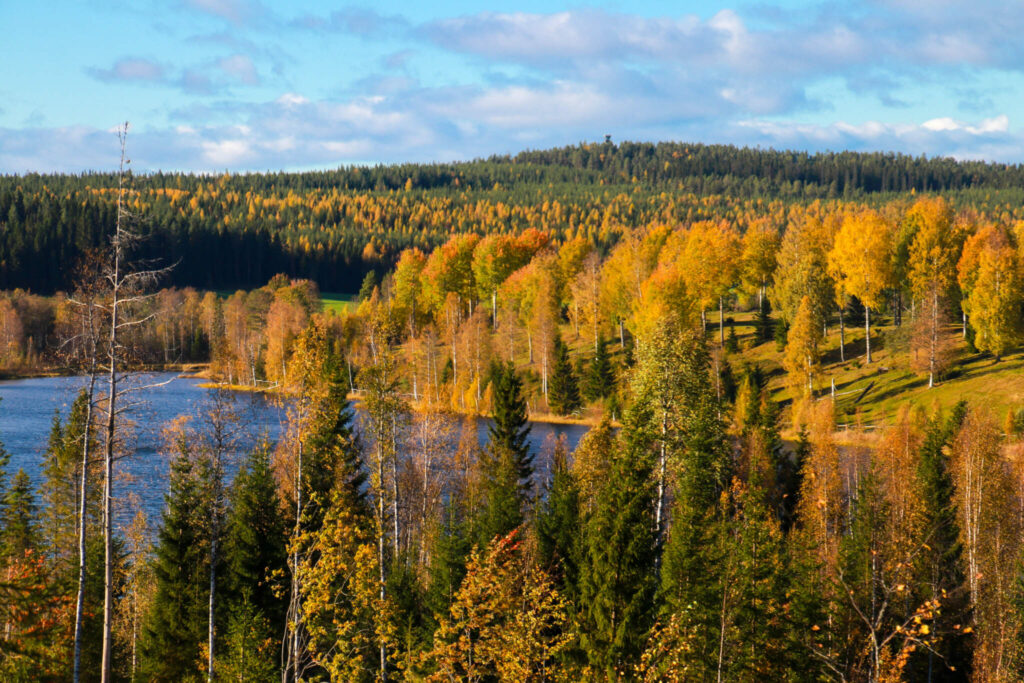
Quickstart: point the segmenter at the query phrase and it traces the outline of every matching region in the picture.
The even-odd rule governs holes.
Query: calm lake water
[[[132,425],[128,443],[133,455],[116,463],[116,474],[124,483],[118,487],[118,521],[123,524],[134,514],[135,499],[145,510],[151,524],[156,524],[162,511],[167,487],[168,459],[161,452],[161,431],[168,422],[181,415],[199,415],[204,408],[211,390],[197,386],[203,381],[162,373],[132,380],[135,385],[169,383],[144,389],[131,397],[133,405],[128,415]],[[61,377],[0,381],[0,441],[11,455],[9,470],[11,475],[22,467],[37,485],[42,481],[43,456],[56,410],[65,418],[75,397],[84,385],[84,379],[75,377]],[[239,393],[233,395],[238,412],[242,415],[245,433],[243,443],[250,445],[263,435],[272,441],[278,438],[283,429],[284,410],[259,394]],[[531,450],[536,454],[549,447],[555,438],[564,434],[573,449],[588,428],[584,426],[533,423],[530,435]],[[485,442],[488,420],[478,419],[477,430],[481,443]]]

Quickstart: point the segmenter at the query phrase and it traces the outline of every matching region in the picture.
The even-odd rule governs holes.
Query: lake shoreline
[[[286,394],[276,386],[265,387],[224,383],[212,381],[210,377],[202,373],[195,373],[181,376],[193,379],[209,380],[199,384],[199,388],[210,389],[219,389],[233,392],[246,393],[256,393],[270,396]],[[528,422],[535,423],[596,427],[602,422],[602,418],[599,414],[583,417],[560,416],[548,413],[528,413]],[[428,412],[432,407],[419,401],[410,401],[409,404],[413,412],[419,413]],[[347,398],[354,403],[358,404],[362,403],[362,393],[357,391],[348,393]],[[455,410],[455,414],[466,417],[491,419],[489,414],[460,413]],[[612,425],[616,427],[621,425],[616,421],[612,421]]]
[[[205,380],[197,386],[204,389],[219,389],[237,393],[261,394],[267,396],[280,395],[284,393],[275,386],[257,386],[233,384],[215,381],[209,374],[210,363],[168,363],[141,368],[138,372],[145,373],[178,373],[179,377],[184,379]],[[593,414],[580,417],[562,416],[549,413],[532,413],[527,414],[529,422],[558,425],[573,425],[595,427],[601,424],[603,417],[599,414]],[[47,368],[23,371],[9,371],[0,373],[0,381],[9,381],[80,376],[76,368]],[[421,402],[409,401],[413,411],[418,413],[427,412],[431,407]],[[358,392],[348,392],[347,398],[355,403],[362,403],[362,394]],[[459,415],[476,418],[490,418],[491,415],[454,412]],[[622,425],[614,419],[611,426],[618,427]]]

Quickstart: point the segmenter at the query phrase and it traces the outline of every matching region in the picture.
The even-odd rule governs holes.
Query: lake
[[[116,475],[122,483],[115,490],[118,523],[125,524],[134,512],[134,499],[145,509],[151,524],[156,524],[163,509],[169,465],[167,457],[161,453],[161,431],[168,422],[181,415],[196,415],[201,411],[211,390],[199,387],[203,380],[175,376],[171,373],[158,373],[134,379],[133,384],[163,384],[142,389],[130,397],[133,404],[128,415],[132,425],[127,441],[133,455],[115,464]],[[11,476],[20,468],[24,469],[38,486],[42,479],[43,457],[56,410],[65,418],[75,397],[86,381],[78,376],[0,381],[0,441],[11,455],[9,470]],[[233,395],[238,412],[243,416],[247,444],[254,443],[262,434],[275,441],[283,431],[284,409],[260,394],[241,392]],[[537,453],[563,433],[573,449],[589,427],[533,422],[529,440],[532,452]],[[485,443],[489,420],[476,419],[480,443]]]

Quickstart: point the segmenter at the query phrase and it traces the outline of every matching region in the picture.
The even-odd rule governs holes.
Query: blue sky
[[[0,173],[109,170],[116,162],[115,124],[131,121],[130,152],[136,170],[230,171],[329,168],[351,163],[457,160],[595,140],[681,140],[807,150],[886,150],[1013,162],[1024,162],[1024,123],[1018,113],[1024,90],[1024,4],[1017,1],[867,0],[860,2],[671,2],[664,0],[562,5],[524,0],[483,4],[461,0],[407,3],[273,2],[266,0],[55,0],[0,3],[0,65]]]

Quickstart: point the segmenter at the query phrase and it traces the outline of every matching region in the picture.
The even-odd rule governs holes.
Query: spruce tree
[[[224,640],[223,654],[219,658],[218,669],[219,679],[241,681],[250,681],[254,683],[277,683],[281,679],[279,669],[280,652],[278,644],[280,637],[280,630],[275,629],[261,611],[244,599],[233,606],[228,621],[227,630]]]
[[[448,614],[460,584],[465,575],[466,562],[474,545],[466,532],[466,523],[456,517],[457,503],[449,501],[442,512],[442,521],[433,538],[430,551],[431,559],[427,581],[427,591],[424,599],[434,619],[432,627],[436,627],[436,619]]]
[[[39,540],[37,534],[38,521],[37,516],[38,512],[31,480],[25,470],[20,468],[3,494],[3,501],[0,510],[0,546],[7,555],[13,557],[20,557],[27,553],[37,549]]]
[[[365,275],[358,294],[358,301],[366,301],[372,296],[374,289],[378,286],[378,282],[376,273],[374,270],[370,270]]]
[[[37,508],[32,483],[26,472],[20,468],[6,490],[0,493],[0,580],[0,623],[4,624],[0,637],[0,680],[22,681],[55,680],[66,674],[64,652],[54,652],[53,644],[59,633],[56,621],[60,614],[60,594],[55,591],[45,564],[39,561],[39,548]]]
[[[252,450],[236,476],[231,493],[225,543],[225,552],[227,567],[226,582],[230,612],[244,608],[253,610],[254,615],[249,625],[235,624],[236,629],[249,628],[261,619],[266,621],[274,638],[279,638],[283,631],[286,605],[275,589],[275,576],[279,576],[286,570],[286,527],[270,462],[269,446],[265,444]]]
[[[538,546],[538,561],[558,582],[560,594],[574,601],[579,593],[579,569],[581,548],[580,495],[579,488],[569,468],[567,451],[564,441],[559,441],[554,454],[551,479],[547,485],[544,497],[536,518]]]
[[[804,632],[813,632],[813,624],[792,608],[795,585],[781,529],[764,503],[765,492],[755,480],[748,488],[736,482],[726,503],[727,511],[708,528],[706,544],[699,548],[711,571],[706,575],[697,577],[700,583],[686,590],[688,602],[677,603],[663,615],[662,626],[650,634],[645,660],[647,680],[667,678],[685,668],[688,680],[816,680],[813,656],[801,641]]]
[[[529,486],[533,471],[533,459],[529,452],[528,438],[530,431],[527,415],[526,402],[522,394],[522,384],[511,363],[496,363],[492,370],[493,383],[492,400],[492,421],[488,428],[488,443],[485,450],[494,453],[504,450],[510,454],[515,465],[519,481],[524,488]]]
[[[484,546],[496,536],[503,536],[523,522],[525,505],[529,499],[532,484],[533,460],[527,439],[530,430],[521,383],[511,363],[502,363],[492,367],[493,387],[493,415],[488,430],[488,442],[481,453],[483,507],[477,521],[477,542]]]
[[[354,429],[355,419],[354,412],[348,399],[342,359],[330,346],[327,339],[321,335],[313,335],[308,342],[317,349],[307,354],[308,361],[302,368],[309,382],[323,383],[325,390],[318,393],[317,405],[311,407],[312,419],[303,438],[304,452],[303,480],[305,485],[304,494],[308,502],[322,505],[329,501],[336,490],[356,514],[369,514],[365,495],[367,475],[363,466],[360,443]],[[323,513],[308,503],[304,511],[306,528],[315,528]]]
[[[758,342],[766,342],[772,340],[774,335],[773,328],[773,323],[770,316],[771,308],[767,298],[762,298],[757,314],[756,321],[756,337]]]
[[[482,453],[482,475],[483,507],[478,516],[476,527],[479,534],[477,541],[479,545],[485,546],[497,537],[503,537],[520,525],[524,519],[524,509],[527,502],[527,495],[520,477],[520,470],[515,454],[503,446],[489,445]]]
[[[590,402],[609,397],[615,390],[615,379],[614,372],[607,346],[607,342],[604,337],[600,336],[597,341],[595,352],[584,379],[584,395]]]
[[[156,581],[156,593],[142,633],[139,673],[145,680],[182,680],[197,676],[200,668],[200,648],[206,641],[208,622],[209,539],[202,476],[184,448],[172,461],[169,478],[170,485],[153,561]]]
[[[582,643],[592,665],[614,679],[627,675],[643,649],[646,635],[654,621],[657,584],[655,568],[659,552],[655,520],[656,493],[653,484],[654,462],[652,458],[654,440],[644,427],[650,422],[647,408],[632,409],[624,433],[615,444],[608,477],[598,492],[593,512],[586,526],[585,553],[581,570]]]
[[[725,348],[730,353],[735,353],[739,352],[739,342],[736,333],[736,327],[734,322],[730,322],[729,333],[726,339]]]
[[[40,528],[42,546],[52,562],[52,579],[55,589],[66,595],[76,595],[79,577],[78,536],[82,457],[89,397],[84,389],[73,402],[66,423],[62,423],[59,412],[55,412],[46,453],[41,494],[44,503]],[[83,590],[81,670],[96,670],[100,664],[102,629],[103,562],[101,540],[100,488],[92,477],[99,473],[92,471],[90,475],[85,508],[85,564]],[[73,632],[75,617],[73,609],[66,617]],[[96,452],[94,443],[89,451]]]
[[[961,400],[946,418],[938,414],[930,420],[920,452],[918,476],[925,504],[927,543],[920,558],[921,598],[941,598],[942,608],[932,624],[940,638],[934,652],[920,652],[915,654],[910,667],[926,680],[939,681],[959,681],[969,679],[973,648],[973,637],[957,627],[971,622],[969,599],[963,567],[960,527],[954,502],[954,485],[949,466],[948,451],[965,418],[967,407]]]
[[[556,335],[554,345],[554,362],[548,388],[548,403],[551,410],[558,415],[567,415],[579,409],[581,404],[577,377],[573,367],[568,348],[559,335]]]
[[[59,410],[55,410],[51,425],[43,467],[44,480],[41,490],[45,504],[43,528],[44,541],[53,556],[66,555],[71,552],[75,546],[75,519],[77,512],[75,505],[75,458],[69,456],[64,434],[64,429]]]

